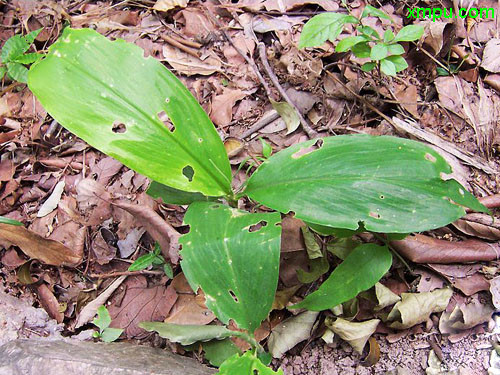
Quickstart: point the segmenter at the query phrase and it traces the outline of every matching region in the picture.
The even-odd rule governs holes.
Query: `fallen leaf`
[[[227,89],[220,95],[216,95],[212,100],[212,105],[211,110],[210,117],[215,124],[220,127],[226,127],[231,123],[232,119],[232,111],[234,106],[236,102],[246,97],[247,93],[241,90],[237,89]]]
[[[320,6],[326,11],[335,11],[339,9],[339,5],[337,3],[330,0],[266,0],[264,3],[264,7],[269,11],[274,11],[285,12],[304,5],[311,4],[315,4]]]
[[[231,137],[231,138],[226,139],[224,142],[224,146],[227,154],[229,158],[231,158],[239,154],[244,148],[244,143],[240,139]]]
[[[189,0],[157,0],[153,7],[153,9],[157,11],[166,12],[177,7],[185,8],[186,7]]]
[[[141,228],[133,228],[127,235],[125,239],[117,241],[117,246],[119,250],[121,258],[127,258],[134,253],[137,248],[140,239],[146,231]]]
[[[302,285],[297,285],[282,290],[278,290],[275,295],[275,297],[271,310],[281,310],[285,308],[290,301],[290,300],[301,286]]]
[[[104,238],[102,232],[104,229],[103,227],[102,229],[98,231],[93,239],[92,238],[91,248],[94,253],[96,261],[101,265],[108,264],[111,260],[115,258],[117,250],[114,246],[110,245]]]
[[[325,321],[325,325],[342,339],[350,344],[356,352],[361,354],[365,346],[369,339],[375,331],[380,321],[379,319],[374,319],[362,322],[351,322],[341,318],[327,318]]]
[[[497,241],[500,240],[500,226],[498,222],[494,217],[484,214],[473,213],[475,214],[469,214],[453,223],[452,222],[453,226],[469,236],[477,237],[493,241]]]
[[[15,168],[12,160],[8,159],[3,159],[0,163],[0,181],[8,181],[12,179],[14,175],[15,171]]]
[[[5,252],[1,258],[0,262],[1,262],[3,266],[7,267],[9,269],[14,269],[26,263],[26,259],[23,258],[19,256],[19,255],[15,249],[10,249],[6,251]]]
[[[428,236],[416,234],[399,241],[391,241],[391,245],[402,255],[413,262],[418,263],[438,263],[442,264],[475,262],[482,261],[490,261],[498,259],[498,254],[500,254],[500,243],[491,243],[475,240],[467,240],[459,242],[452,242],[433,238]]]
[[[60,305],[53,293],[44,282],[37,285],[36,290],[40,303],[45,310],[51,318],[55,319],[59,323],[63,322],[64,317],[64,313],[60,309]]]
[[[420,101],[418,93],[418,87],[412,84],[407,86],[403,85],[397,85],[397,88],[394,94],[400,103],[401,106],[405,109],[411,114],[412,114],[414,118],[419,119],[420,117],[418,111],[418,107],[416,103]]]
[[[293,132],[298,128],[300,124],[300,120],[298,115],[293,107],[288,103],[284,101],[282,102],[277,102],[271,99],[269,99],[274,109],[279,113],[281,117],[284,121],[286,125],[288,130],[286,134],[289,134]]]
[[[500,276],[498,276],[490,280],[490,292],[492,296],[492,302],[496,309],[500,309]]]
[[[472,303],[457,305],[452,312],[443,312],[439,321],[439,329],[442,334],[453,334],[458,333],[463,330],[469,329],[478,325],[489,321],[494,311],[493,307],[487,304],[480,303],[476,298]]]
[[[431,313],[441,312],[445,310],[453,293],[452,289],[448,288],[443,288],[432,292],[414,293],[403,293],[401,296],[402,300],[396,304],[387,317],[387,325],[392,328],[401,329],[406,329],[426,321],[429,317]]]
[[[498,92],[500,92],[500,74],[489,74],[484,78],[483,82],[487,84],[493,88]]]
[[[253,23],[252,21],[253,30],[258,33],[264,33],[274,31],[287,30],[291,30],[292,26],[298,25],[304,23],[302,22],[308,18],[304,17],[291,17],[284,15],[286,16],[274,17],[258,16],[254,18]]]
[[[368,341],[369,345],[369,351],[366,357],[362,359],[361,364],[366,367],[370,367],[375,365],[379,361],[380,357],[380,347],[377,341],[374,337],[370,337]]]
[[[301,230],[302,227],[305,227],[305,223],[301,220],[294,218],[290,216],[285,216],[282,220],[281,224],[282,228],[281,245],[281,252],[288,252],[301,251],[305,249],[305,245]]]
[[[480,291],[489,290],[490,284],[482,272],[482,265],[478,264],[473,265],[461,264],[454,265],[452,264],[428,264],[429,267],[443,276],[456,288],[462,291],[465,295],[470,296]]]
[[[217,71],[221,71],[222,64],[217,58],[210,56],[203,61],[198,58],[167,44],[164,44],[162,51],[164,58],[172,67],[172,68],[178,72],[189,76],[198,74],[203,75],[210,75]]]
[[[142,322],[151,322],[163,320],[167,316],[178,297],[175,289],[171,286],[158,285],[153,287],[147,287],[147,281],[145,277],[141,276],[130,277],[123,285],[126,289],[123,296],[116,296],[108,307],[112,320],[110,327],[123,329],[128,338],[142,338],[146,332],[137,325]]]
[[[268,341],[268,349],[274,358],[279,358],[286,352],[299,343],[307,339],[311,336],[311,333],[319,312],[310,311],[306,311],[298,315],[291,317],[274,327]]]
[[[484,69],[490,72],[495,73],[500,73],[500,56],[498,52],[500,48],[500,39],[493,38],[488,41],[483,51],[482,61],[480,66]]]
[[[6,224],[0,224],[0,239],[5,240],[14,245],[19,247],[26,255],[33,259],[37,259],[46,264],[57,266],[75,266],[81,263],[83,254],[67,247],[59,242],[45,238],[21,226],[14,226]]]
[[[184,18],[185,22],[185,26],[183,30],[183,35],[188,37],[199,38],[204,39],[211,33],[215,31],[214,25],[200,9],[183,9],[180,13]]]
[[[401,299],[398,295],[394,293],[388,288],[381,283],[377,282],[374,287],[375,293],[376,298],[378,303],[375,308],[376,312],[377,311],[384,309],[384,308],[394,304],[401,300]]]
[[[37,217],[43,217],[47,215],[57,208],[58,204],[61,199],[62,194],[64,190],[65,185],[65,181],[59,181],[54,188],[51,194],[47,200],[42,204],[37,214]]]
[[[205,325],[211,323],[215,319],[215,315],[209,310],[200,306],[194,295],[179,294],[176,302],[173,306],[170,312],[164,321],[168,323],[199,325]]]
[[[449,30],[453,28],[452,24],[447,22],[432,20],[426,20],[418,23],[419,25],[424,26],[424,33],[422,37],[423,43],[434,56],[438,55],[441,51],[443,47],[443,41],[446,27],[449,26]]]

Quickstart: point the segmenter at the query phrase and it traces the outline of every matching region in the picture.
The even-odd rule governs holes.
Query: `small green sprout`
[[[105,306],[100,306],[97,310],[97,315],[92,322],[93,324],[99,328],[99,331],[94,332],[93,337],[100,339],[105,342],[112,342],[118,339],[122,333],[124,329],[112,328],[108,328],[111,323],[111,317],[108,311]]]
[[[173,277],[173,271],[171,266],[164,258],[161,254],[161,247],[156,241],[155,246],[153,251],[138,258],[129,266],[128,271],[138,271],[143,270],[153,265],[162,266],[163,270],[168,277],[172,279]]]

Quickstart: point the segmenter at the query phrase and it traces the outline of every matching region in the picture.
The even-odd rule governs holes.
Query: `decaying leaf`
[[[500,39],[493,38],[487,42],[483,52],[483,56],[481,64],[481,67],[490,72],[495,73],[500,73],[500,56],[498,53],[500,46]]]
[[[396,304],[387,317],[388,325],[392,328],[401,329],[405,329],[426,321],[429,317],[431,313],[437,313],[445,310],[453,293],[452,289],[444,288],[432,292],[414,293],[403,293],[401,297],[403,299]]]
[[[212,56],[208,57],[203,61],[198,58],[169,45],[165,44],[162,50],[163,55],[166,61],[178,72],[189,76],[198,74],[203,75],[210,75],[217,71],[221,71],[221,61]]]
[[[279,113],[281,117],[284,121],[288,129],[287,134],[294,132],[298,128],[300,124],[300,120],[298,115],[293,107],[288,103],[284,101],[282,102],[277,102],[271,99],[269,99],[274,109]]]
[[[165,319],[165,322],[170,323],[182,324],[201,325],[209,324],[211,322],[215,319],[215,315],[205,307],[200,306],[194,295],[184,294],[179,294],[176,302],[172,308],[169,314]]]
[[[439,329],[442,334],[454,334],[466,329],[469,329],[475,326],[489,321],[494,310],[493,307],[488,304],[481,303],[476,299],[471,303],[458,305],[450,312],[443,312],[439,321]]]
[[[470,296],[480,291],[489,290],[490,284],[488,280],[482,272],[482,264],[428,264],[428,266],[448,280],[453,286],[463,292],[466,296]]]
[[[65,181],[59,181],[54,188],[52,193],[49,197],[41,206],[37,214],[37,217],[43,217],[47,215],[53,211],[57,207],[63,193],[65,185]]]
[[[153,322],[146,321],[139,324],[139,327],[151,332],[152,331],[158,332],[160,336],[169,340],[172,342],[177,342],[183,345],[190,345],[196,342],[202,342],[214,339],[221,340],[225,338],[237,335],[239,332],[230,330],[222,326],[212,325],[180,325],[171,323]]]
[[[281,310],[285,308],[289,302],[290,300],[301,286],[302,285],[297,285],[282,290],[278,290],[276,293],[271,310]]]
[[[301,228],[305,226],[305,223],[301,220],[294,218],[290,216],[285,216],[282,221],[281,252],[288,252],[301,251],[305,249],[305,245],[301,230]]]
[[[490,292],[492,296],[492,302],[496,309],[500,309],[500,276],[498,276],[490,280]]]
[[[244,146],[244,142],[237,138],[231,137],[224,141],[224,146],[228,155],[229,159],[237,155],[243,150]]]
[[[396,303],[401,300],[401,298],[384,285],[378,282],[376,283],[374,288],[375,296],[378,303],[374,310],[381,310],[388,306],[392,305]]]
[[[177,7],[185,8],[186,7],[189,0],[157,0],[153,7],[153,9],[158,11],[165,12],[166,12]]]
[[[0,224],[0,238],[7,241],[12,244],[19,247],[23,252],[31,258],[40,260],[40,261],[49,265],[60,266],[77,266],[82,260],[83,254],[76,251],[65,246],[61,243],[53,240],[47,239],[21,226],[16,226],[5,224]]]
[[[341,318],[327,318],[325,321],[326,326],[341,338],[350,344],[357,352],[361,354],[367,342],[376,329],[381,320],[377,319],[374,319],[362,322],[351,322]]]
[[[273,329],[268,341],[268,347],[270,352],[274,358],[279,358],[286,352],[302,341],[308,339],[311,335],[314,324],[319,313],[312,311],[306,311],[298,315],[287,319]]]
[[[222,127],[228,126],[232,120],[232,112],[236,102],[246,97],[249,94],[239,89],[227,89],[220,95],[215,96],[212,102],[212,108],[210,116],[212,120],[217,126]]]

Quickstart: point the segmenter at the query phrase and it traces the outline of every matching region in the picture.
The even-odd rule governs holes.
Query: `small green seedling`
[[[108,311],[105,306],[100,306],[97,310],[97,315],[92,322],[95,326],[96,325],[100,330],[93,333],[93,337],[101,340],[108,343],[117,340],[122,333],[124,329],[108,328],[112,321]]]
[[[7,224],[17,226],[21,226],[24,225],[20,222],[16,220],[0,216],[0,224]]]
[[[169,278],[173,278],[173,271],[171,266],[164,258],[161,254],[161,249],[160,245],[156,241],[155,246],[153,251],[138,258],[133,262],[128,269],[128,271],[138,271],[143,270],[153,265],[161,266],[165,273]]]
[[[299,43],[299,48],[320,46],[328,40],[332,42],[336,41],[343,30],[345,25],[349,23],[356,25],[356,35],[349,36],[339,41],[336,46],[336,52],[344,52],[351,51],[357,58],[367,58],[371,60],[365,63],[360,68],[367,73],[377,67],[384,74],[392,77],[409,66],[402,55],[406,52],[400,42],[419,40],[425,30],[422,26],[412,25],[403,27],[396,35],[392,27],[388,27],[382,36],[373,28],[363,24],[363,18],[373,16],[393,22],[390,16],[381,10],[368,5],[364,9],[360,18],[347,14],[331,12],[319,14],[310,19],[304,26]]]
[[[42,58],[44,54],[34,53],[26,53],[42,29],[39,29],[31,32],[25,36],[15,35],[8,39],[2,48],[0,55],[1,60],[0,71],[0,79],[7,73],[7,76],[11,79],[23,83],[27,83],[28,73],[28,68],[25,66],[36,62]]]

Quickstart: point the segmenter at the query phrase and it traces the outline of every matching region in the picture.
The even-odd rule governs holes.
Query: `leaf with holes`
[[[278,271],[280,252],[280,239],[281,231],[279,213],[249,213],[218,204],[199,202],[195,202],[189,208],[184,218],[185,224],[190,225],[190,232],[182,236],[179,241],[182,245],[181,255],[183,259],[181,265],[185,275],[194,291],[201,287],[205,294],[207,307],[226,325],[231,318],[241,328],[253,332],[267,316],[272,305],[278,280]]]
[[[208,197],[200,193],[194,192],[188,192],[172,188],[154,181],[153,181],[146,192],[147,194],[156,199],[161,198],[163,203],[167,204],[182,205],[188,205],[196,201],[214,201],[217,199],[214,197]]]
[[[219,196],[231,193],[231,170],[224,147],[211,121],[196,100],[182,83],[158,61],[151,57],[144,58],[142,50],[137,46],[121,40],[111,41],[91,29],[76,30],[67,28],[59,40],[50,47],[46,58],[31,67],[28,79],[29,87],[49,113],[66,128],[99,150],[119,160],[126,165],[154,180],[177,189],[213,196]]]
[[[345,135],[312,140],[295,145],[272,156],[262,164],[249,180],[245,193],[253,199],[269,207],[284,213],[294,211],[296,217],[309,223],[338,228],[357,230],[361,221],[366,230],[384,233],[409,233],[438,228],[456,220],[465,214],[464,206],[483,212],[488,210],[481,204],[455,180],[443,180],[440,175],[451,173],[451,169],[443,158],[434,150],[419,142],[387,136]]]
[[[357,296],[359,292],[369,289],[378,282],[383,275],[388,271],[392,263],[392,256],[389,250],[386,246],[380,246],[373,244],[363,244],[354,249],[338,267],[334,270],[326,281],[322,284],[318,290],[310,294],[301,302],[290,308],[304,308],[314,311],[319,311],[326,310],[349,300]]]
[[[276,372],[269,368],[264,365],[251,351],[247,351],[246,353],[241,356],[237,354],[227,359],[220,367],[219,372],[215,375],[236,375],[234,374],[243,375],[283,375],[283,371],[284,370],[280,369]]]

